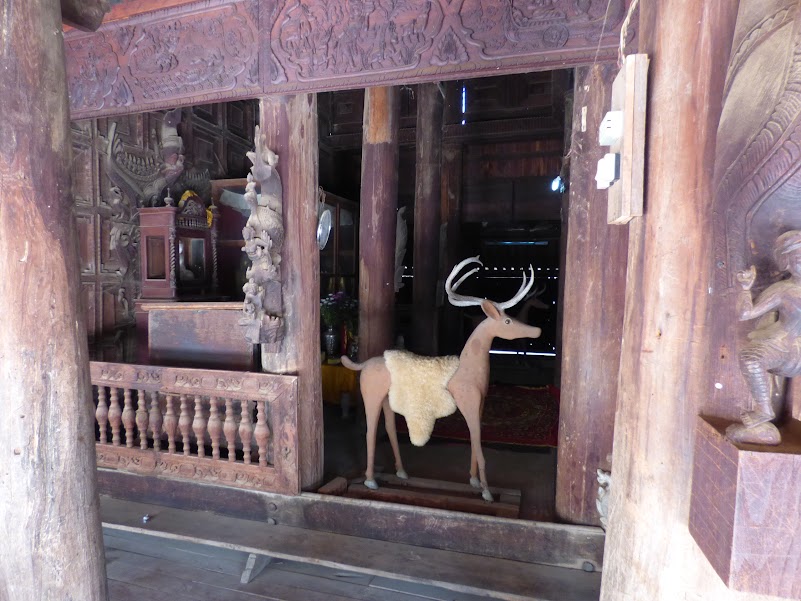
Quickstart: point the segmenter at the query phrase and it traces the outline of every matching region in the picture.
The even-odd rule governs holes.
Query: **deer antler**
[[[523,281],[517,293],[510,299],[502,303],[495,303],[498,308],[504,310],[511,308],[524,298],[531,288],[534,281],[534,275],[533,266],[529,265],[530,275],[528,280],[524,271]]]
[[[477,297],[458,294],[455,291],[468,277],[479,270],[479,267],[475,267],[459,278],[457,282],[453,285],[453,280],[463,267],[471,263],[476,263],[480,266],[483,266],[478,256],[465,259],[455,266],[446,280],[445,285],[445,289],[450,303],[455,306],[463,307],[480,305],[485,299]]]

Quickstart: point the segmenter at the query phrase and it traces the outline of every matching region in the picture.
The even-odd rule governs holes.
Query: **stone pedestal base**
[[[780,428],[782,441],[777,447],[751,444],[735,444],[726,438],[726,429],[733,422],[714,418],[702,417],[698,419],[689,527],[692,536],[723,581],[733,590],[796,599],[801,598],[801,423],[793,420]]]

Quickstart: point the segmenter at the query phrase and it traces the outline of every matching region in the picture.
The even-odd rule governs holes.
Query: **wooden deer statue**
[[[480,306],[487,317],[472,333],[459,357],[422,357],[403,351],[392,350],[361,363],[355,363],[342,356],[342,363],[349,369],[361,371],[360,385],[366,410],[368,451],[365,485],[374,489],[379,488],[373,476],[376,432],[380,413],[383,408],[387,431],[394,454],[398,478],[407,478],[400,455],[395,425],[395,412],[406,416],[411,442],[417,446],[423,446],[430,437],[436,419],[450,415],[458,408],[467,422],[471,439],[470,485],[482,489],[482,497],[489,502],[493,500],[487,483],[480,434],[481,416],[489,382],[489,353],[493,338],[500,337],[508,340],[527,337],[534,338],[541,336],[540,328],[527,325],[507,316],[504,312],[524,298],[532,286],[534,274],[531,265],[529,278],[524,273],[522,285],[514,297],[503,303],[457,294],[456,289],[480,267],[475,267],[453,282],[462,269],[470,263],[482,264],[477,256],[463,260],[453,269],[446,281],[445,287],[450,303],[458,307]]]

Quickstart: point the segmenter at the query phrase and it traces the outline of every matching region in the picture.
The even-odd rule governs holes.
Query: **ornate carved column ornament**
[[[245,329],[245,338],[253,344],[260,344],[269,352],[278,352],[284,334],[281,267],[281,255],[284,239],[284,231],[282,211],[282,185],[277,169],[278,156],[267,147],[258,125],[255,134],[255,151],[246,153],[252,165],[244,197],[252,209],[243,231],[244,249],[252,263],[246,273],[246,282],[243,288],[245,295],[243,310],[244,315],[239,322]],[[257,181],[262,194],[256,194]]]

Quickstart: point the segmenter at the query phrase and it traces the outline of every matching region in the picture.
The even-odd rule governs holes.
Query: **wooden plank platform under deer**
[[[383,408],[387,431],[395,458],[397,477],[407,478],[400,455],[395,424],[395,412],[406,417],[411,443],[421,447],[429,441],[436,419],[453,414],[458,408],[466,420],[471,436],[470,485],[482,489],[482,497],[489,502],[494,501],[486,479],[484,455],[481,446],[481,416],[489,382],[489,353],[493,339],[497,337],[509,340],[521,338],[538,338],[541,333],[540,328],[528,325],[506,315],[505,311],[521,301],[531,289],[534,278],[533,267],[529,266],[529,276],[523,275],[523,281],[517,293],[506,302],[498,303],[486,299],[458,294],[457,288],[483,265],[477,256],[464,260],[454,267],[446,281],[445,288],[450,303],[458,307],[480,306],[487,317],[468,338],[460,356],[424,357],[393,349],[362,363],[355,363],[342,356],[342,363],[349,369],[361,371],[360,384],[367,420],[367,466],[364,484],[369,488],[378,489],[374,475],[374,459],[376,432],[380,413]],[[454,283],[460,272],[469,264],[478,264],[463,275]]]

